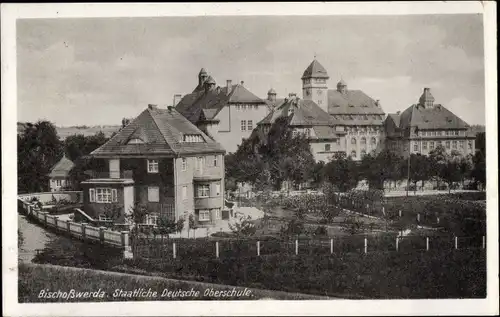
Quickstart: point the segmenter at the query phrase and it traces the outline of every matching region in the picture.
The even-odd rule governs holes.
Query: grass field
[[[271,291],[245,288],[188,281],[181,281],[151,276],[145,276],[57,266],[47,265],[19,264],[19,302],[23,303],[34,302],[95,302],[143,300],[147,301],[156,300],[247,300],[270,299],[302,300],[307,299],[328,299],[324,297]],[[136,290],[144,289],[143,294],[137,293],[130,293]],[[236,294],[240,291],[240,296],[230,296]],[[172,292],[169,296],[165,289]],[[174,293],[178,290],[182,290],[183,292]],[[234,287],[235,292],[230,294]],[[150,293],[144,293],[150,289]],[[192,288],[193,292],[188,293]]]

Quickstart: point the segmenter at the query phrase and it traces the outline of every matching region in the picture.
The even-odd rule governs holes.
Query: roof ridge
[[[160,134],[164,140],[166,145],[177,155],[178,155],[178,151],[173,148],[169,143],[159,126],[158,122],[156,120],[155,116],[151,113],[152,109],[147,108],[146,110],[149,115],[152,119],[152,120]]]

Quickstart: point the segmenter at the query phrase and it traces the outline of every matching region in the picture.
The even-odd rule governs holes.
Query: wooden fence
[[[349,253],[396,252],[408,252],[439,250],[486,249],[486,237],[420,236],[394,237],[387,236],[383,237],[340,236],[334,238],[310,239],[276,238],[272,237],[265,239],[205,239],[201,240],[189,239],[147,238],[140,238],[132,239],[131,246],[135,256],[146,258],[166,258],[175,259],[179,258],[220,257],[250,257],[282,254],[291,256],[319,254],[331,255]]]

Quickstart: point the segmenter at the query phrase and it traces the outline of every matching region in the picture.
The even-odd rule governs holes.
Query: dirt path
[[[22,247],[19,250],[19,259],[23,262],[31,263],[36,254],[36,250],[40,250],[44,249],[46,245],[56,237],[56,235],[45,230],[41,227],[35,224],[28,221],[24,215],[18,214],[18,227],[22,234],[24,239]]]

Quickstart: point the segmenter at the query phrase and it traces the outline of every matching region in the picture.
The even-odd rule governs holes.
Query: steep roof
[[[400,121],[401,117],[400,114],[388,114],[388,117],[392,119],[395,125],[398,127],[400,126]]]
[[[348,90],[344,93],[332,89],[328,91],[328,112],[333,115],[338,114],[375,114],[384,115],[384,112],[381,107],[377,105],[376,101],[370,97],[360,90]]]
[[[220,144],[214,141],[173,108],[163,109],[151,105],[106,143],[91,153],[92,156],[135,155],[146,155],[153,154],[171,156],[208,153],[224,153],[225,151]],[[183,134],[195,134],[199,135],[203,138],[204,142],[189,143],[183,141]],[[138,137],[145,142],[137,144],[127,144],[130,140]]]
[[[69,173],[73,168],[75,166],[73,162],[70,160],[64,155],[57,163],[53,166],[49,175],[49,177],[66,177],[70,174]]]
[[[227,104],[249,103],[266,105],[265,101],[255,95],[242,85],[237,84],[232,86],[228,95],[228,87],[224,87],[219,90],[201,91],[196,91],[183,97],[176,107],[176,110],[186,117],[190,121],[194,123],[198,122],[202,114],[206,120],[212,120]],[[205,109],[211,109],[208,111]]]
[[[305,70],[301,79],[312,78],[323,78],[328,79],[329,77],[325,68],[315,59],[314,59],[309,66]]]
[[[304,100],[297,98],[293,98],[284,101],[281,105],[278,106],[262,120],[257,125],[266,124],[272,124],[280,117],[286,116],[289,117],[289,124],[293,126],[306,126],[323,125],[328,126],[332,124],[332,122],[329,115],[311,100]]]
[[[414,104],[401,113],[399,127],[404,129],[410,126],[420,129],[468,129],[469,125],[464,121],[443,106],[438,104],[428,108]]]

